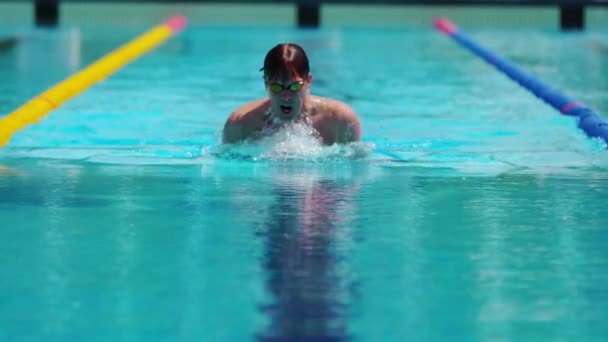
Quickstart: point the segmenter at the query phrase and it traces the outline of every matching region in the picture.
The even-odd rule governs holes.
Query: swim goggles
[[[303,88],[304,82],[302,81],[297,81],[299,82],[295,82],[288,85],[284,85],[276,83],[271,84],[268,86],[271,92],[275,93],[279,93],[284,90],[288,90],[291,92],[295,92],[300,90]]]

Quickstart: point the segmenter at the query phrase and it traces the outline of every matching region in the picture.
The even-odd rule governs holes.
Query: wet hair
[[[278,75],[288,73],[302,77],[306,77],[310,72],[308,58],[302,47],[296,44],[290,43],[282,43],[284,44],[279,44],[272,48],[267,54],[264,61],[264,67],[259,70],[264,70],[264,79],[267,80],[272,79]]]

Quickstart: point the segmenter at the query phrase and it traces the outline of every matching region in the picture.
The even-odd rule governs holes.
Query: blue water
[[[603,213],[608,194],[608,156],[602,143],[586,138],[571,117],[562,116],[450,40],[428,28],[382,30],[353,28],[301,31],[283,28],[198,27],[193,27],[56,110],[38,124],[17,133],[0,155],[0,340],[288,340],[456,340],[605,341],[608,337],[607,216]],[[269,138],[255,145],[228,147],[220,145],[221,128],[228,114],[242,103],[265,95],[259,70],[267,48],[284,41],[298,42],[310,52],[314,93],[347,101],[361,117],[364,141],[356,145],[324,147],[301,131],[282,132],[290,139]],[[608,113],[608,82],[606,77],[605,31],[567,34],[552,30],[475,28],[469,35],[601,113]],[[125,27],[65,27],[57,31],[3,29],[4,35],[20,35],[21,42],[0,54],[0,113],[8,113],[30,98],[143,31]]]

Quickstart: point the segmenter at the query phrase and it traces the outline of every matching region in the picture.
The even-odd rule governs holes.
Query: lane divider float
[[[76,73],[38,95],[33,98],[14,111],[0,119],[0,147],[4,146],[9,143],[13,135],[19,130],[23,129],[28,125],[37,123],[51,111],[57,108],[73,97],[79,94],[94,84],[106,78],[129,63],[156,47],[182,30],[187,24],[186,17],[179,15],[171,17],[161,24],[142,34],[102,57],[82,70]]]
[[[459,30],[457,26],[446,18],[441,17],[434,19],[434,27],[438,30],[450,37],[459,44],[472,52],[496,68],[554,108],[562,114],[576,117],[578,121],[578,127],[584,131],[586,135],[592,138],[601,138],[608,147],[608,124],[602,116],[587,106],[570,98],[555,88],[548,85],[522,69],[513,63],[499,56],[493,52],[477,43],[471,38]]]

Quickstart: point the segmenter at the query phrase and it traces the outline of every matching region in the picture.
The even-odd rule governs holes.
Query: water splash
[[[279,130],[262,132],[262,137],[256,140],[249,140],[239,144],[211,146],[204,149],[202,155],[211,155],[223,159],[230,159],[260,161],[309,161],[318,162],[337,159],[359,159],[367,157],[373,149],[373,144],[360,142],[355,142],[347,144],[335,144],[328,146],[323,144],[317,132],[311,127],[304,123],[288,123]]]

